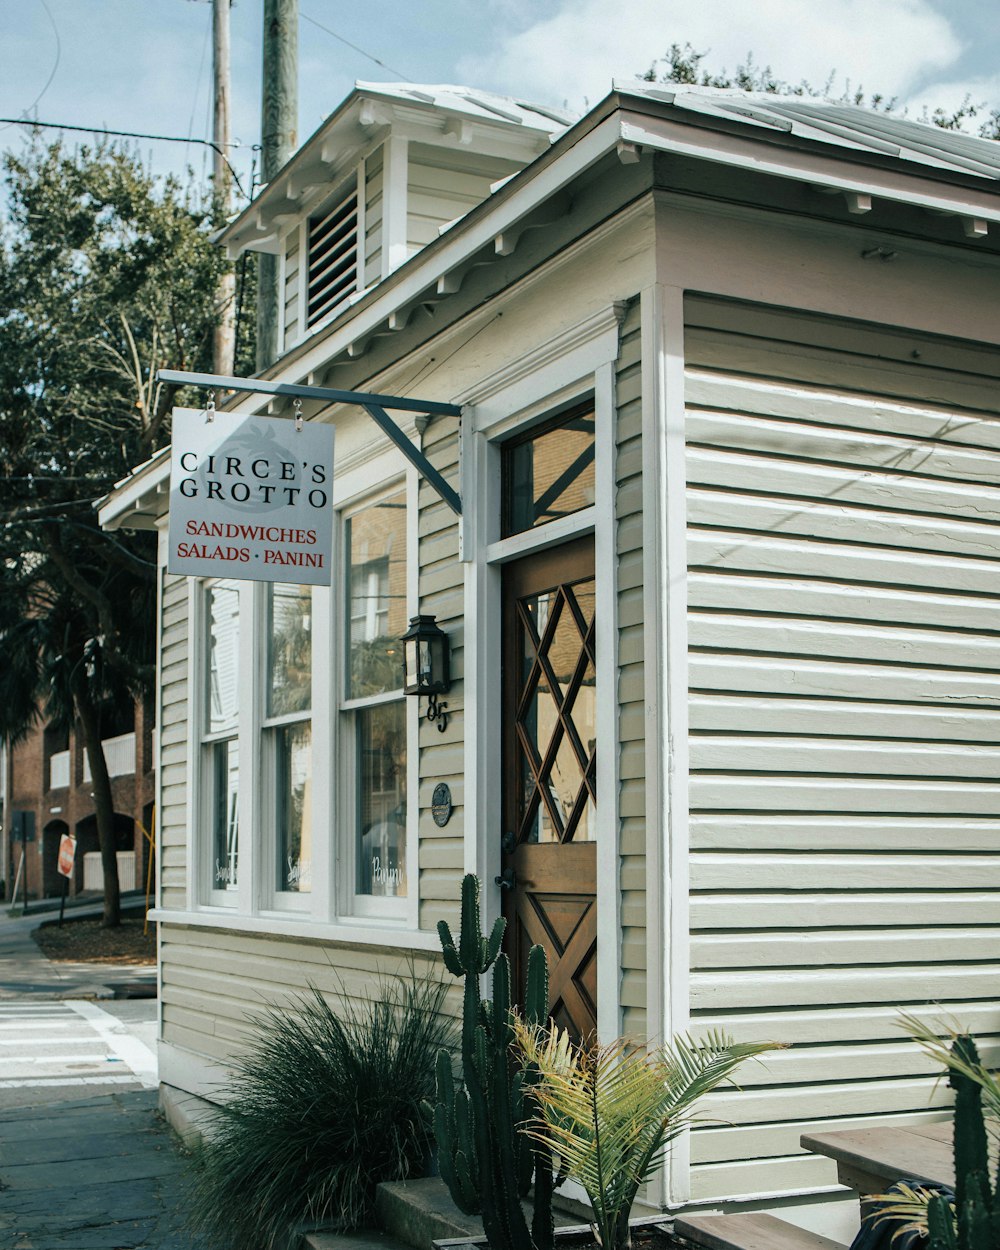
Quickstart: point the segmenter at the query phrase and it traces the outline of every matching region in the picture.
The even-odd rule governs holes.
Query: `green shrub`
[[[228,1104],[220,1108],[205,1143],[195,1152],[191,1225],[209,1234],[220,1249],[253,1250],[282,1246],[294,1225],[327,1223],[344,1230],[361,1226],[371,1219],[376,1184],[424,1173],[430,1136],[419,1104],[433,1093],[437,1050],[455,1044],[453,1023],[441,1015],[445,987],[441,982],[421,983],[413,975],[406,981],[386,979],[363,1001],[333,1010],[317,990],[294,1003],[294,1014],[273,1008],[258,1018],[259,1033],[248,1052],[236,1062]]]

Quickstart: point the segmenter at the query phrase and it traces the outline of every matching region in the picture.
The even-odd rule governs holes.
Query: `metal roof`
[[[501,121],[556,132],[572,124],[576,119],[576,115],[542,106],[512,97],[502,96],[481,90],[453,84],[436,84],[380,83],[357,81],[354,90],[363,94],[432,106],[454,114],[463,114],[482,121]]]
[[[642,98],[689,113],[781,133],[800,140],[917,164],[952,173],[1000,181],[1000,143],[873,109],[808,96],[786,96],[729,89],[632,81],[615,81],[615,90],[623,94]]]

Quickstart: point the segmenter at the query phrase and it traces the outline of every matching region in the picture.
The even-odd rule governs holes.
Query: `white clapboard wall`
[[[928,1064],[895,1024],[900,1006],[927,1015],[935,1002],[976,1029],[994,1058],[1000,1018],[997,996],[1000,948],[1000,396],[995,355],[892,333],[691,301],[686,345],[691,757],[691,1005],[695,1027],[723,1026],[742,1038],[775,1038],[795,1046],[745,1073],[742,1092],[716,1095],[710,1110],[719,1119],[692,1134],[692,1198],[772,1193],[833,1183],[833,1165],[800,1153],[797,1139],[807,1129],[934,1118],[947,1101]]]

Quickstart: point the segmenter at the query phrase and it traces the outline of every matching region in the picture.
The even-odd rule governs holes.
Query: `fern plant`
[[[628,1250],[630,1243],[629,1217],[640,1186],[656,1171],[671,1141],[690,1123],[697,1100],[730,1077],[742,1061],[779,1047],[779,1043],[738,1043],[716,1031],[698,1043],[687,1037],[675,1038],[673,1045],[647,1052],[621,1039],[609,1044],[576,1045],[555,1023],[537,1029],[517,1020],[515,1026],[518,1042],[532,1070],[539,1074],[534,1089],[541,1115],[524,1130],[559,1158],[561,1168],[585,1189],[593,1212],[593,1233],[604,1250]]]

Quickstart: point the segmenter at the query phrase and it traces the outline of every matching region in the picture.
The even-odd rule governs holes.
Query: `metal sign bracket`
[[[158,381],[180,385],[190,385],[210,388],[358,405],[363,408],[385,434],[435,490],[457,516],[462,516],[462,504],[460,496],[422,452],[400,429],[389,415],[387,409],[415,412],[428,416],[435,415],[461,416],[461,408],[456,405],[396,396],[338,390],[330,388],[161,369],[157,374]]]

